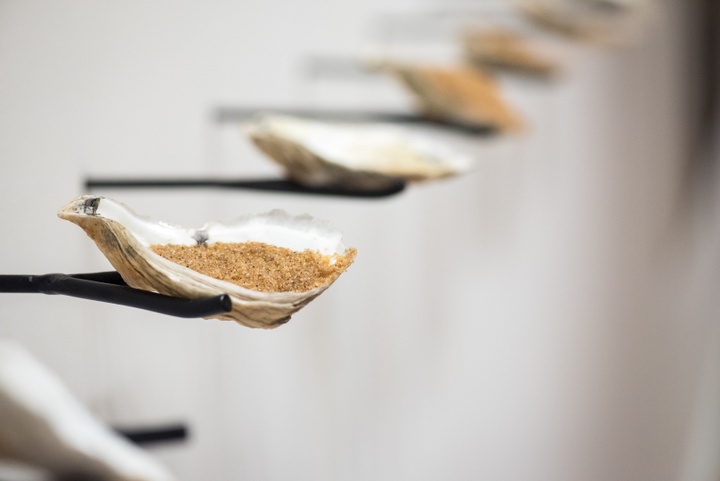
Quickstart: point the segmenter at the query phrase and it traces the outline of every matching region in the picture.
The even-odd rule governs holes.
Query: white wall
[[[51,366],[99,418],[118,426],[181,420],[191,425],[190,442],[153,450],[182,480],[481,480],[708,480],[717,478],[718,417],[718,338],[714,323],[712,219],[692,217],[679,196],[686,143],[683,129],[686,95],[682,35],[671,7],[640,45],[617,49],[575,46],[563,81],[549,86],[503,78],[509,100],[524,114],[533,128],[523,136],[479,143],[482,158],[473,174],[445,182],[414,187],[392,200],[363,201],[220,191],[103,191],[146,215],[188,226],[278,207],[330,220],[359,251],[356,263],[333,287],[276,331],[259,331],[216,321],[175,319],[131,309],[54,296],[4,295],[0,304],[0,336],[19,340]],[[340,105],[406,107],[409,99],[388,80],[314,80],[302,76],[302,59],[309,54],[349,54],[366,50],[377,13],[432,8],[433,3],[364,1],[166,2],[4,1],[0,1],[0,188],[2,195],[1,273],[92,272],[110,267],[80,229],[55,217],[56,210],[81,192],[85,175],[240,176],[278,171],[248,145],[235,125],[213,123],[212,110],[219,105]]]

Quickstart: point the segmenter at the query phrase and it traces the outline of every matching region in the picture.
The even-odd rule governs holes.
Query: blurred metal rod
[[[317,120],[345,122],[369,122],[402,124],[435,127],[475,135],[493,135],[498,132],[493,126],[473,125],[464,123],[444,121],[413,113],[372,111],[367,110],[350,110],[328,109],[267,107],[221,107],[215,110],[214,119],[219,123],[238,123],[247,121],[259,114],[266,113],[295,116]]]
[[[142,445],[185,441],[189,436],[188,428],[182,424],[173,424],[164,426],[137,428],[114,428],[114,431],[135,444]]]

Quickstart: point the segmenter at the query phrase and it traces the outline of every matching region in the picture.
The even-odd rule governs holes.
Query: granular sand
[[[356,253],[356,249],[348,249],[345,255],[324,255],[318,252],[308,250],[300,252],[259,242],[227,243],[220,242],[201,246],[192,246],[172,244],[166,245],[151,245],[153,252],[171,261],[217,279],[230,282],[252,290],[266,292],[304,292],[324,285],[332,281],[352,264]]]

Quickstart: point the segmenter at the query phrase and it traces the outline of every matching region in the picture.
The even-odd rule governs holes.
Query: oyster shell
[[[414,97],[418,107],[427,117],[466,125],[471,127],[490,128],[503,132],[516,132],[522,130],[524,124],[520,117],[503,98],[498,84],[492,76],[475,67],[464,66],[460,67],[445,67],[406,65],[389,62],[384,64],[378,63],[376,68],[394,75]]]
[[[110,430],[87,410],[60,379],[21,345],[11,342],[0,340],[0,411],[2,418],[0,425],[0,457],[5,468],[7,461],[14,461],[28,467],[34,467],[42,476],[10,476],[10,479],[75,479],[117,481],[173,481],[178,479],[147,453]]]
[[[412,134],[402,127],[384,124],[342,124],[303,119],[289,116],[265,114],[246,125],[246,132],[253,143],[266,154],[285,168],[288,176],[296,182],[308,186],[339,186],[361,190],[383,189],[402,181],[424,181],[452,176],[468,171],[472,164],[470,158],[449,148],[445,144]]]
[[[464,48],[469,61],[473,64],[483,68],[507,70],[535,77],[549,78],[557,75],[560,66],[555,60],[538,48],[528,39],[508,29],[494,28],[466,33],[463,39]]]
[[[518,5],[522,14],[538,25],[549,30],[574,39],[595,43],[615,45],[625,45],[635,43],[643,32],[645,25],[653,15],[658,2],[654,0],[522,0]]]
[[[209,223],[198,229],[188,229],[159,222],[137,214],[121,203],[101,196],[85,195],[73,200],[59,211],[59,217],[77,224],[84,230],[129,286],[182,298],[200,298],[228,293],[232,300],[232,311],[211,317],[224,320],[233,320],[245,326],[256,328],[274,328],[288,321],[292,315],[319,295],[336,280],[340,272],[333,273],[322,286],[302,292],[263,292],[247,289],[236,284],[211,277],[170,261],[152,251],[150,245],[167,244],[193,246],[222,242],[227,243],[260,242],[297,251],[312,250],[327,256],[341,256],[348,266],[354,258],[355,250],[346,248],[342,243],[341,234],[326,223],[306,215],[292,216],[280,210],[258,215],[242,217],[227,223]]]

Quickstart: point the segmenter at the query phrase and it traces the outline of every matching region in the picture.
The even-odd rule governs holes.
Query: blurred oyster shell
[[[476,67],[463,66],[457,67],[445,67],[406,65],[390,63],[378,64],[377,68],[396,76],[414,97],[419,109],[429,118],[465,125],[470,127],[489,128],[502,132],[516,132],[522,130],[524,122],[502,97],[500,89],[494,78]]]
[[[81,226],[127,283],[133,287],[182,298],[200,298],[228,293],[232,300],[232,311],[211,317],[224,320],[233,320],[245,326],[256,328],[274,328],[288,321],[292,315],[319,295],[335,281],[340,273],[331,277],[326,284],[305,292],[258,292],[202,274],[157,255],[149,247],[155,244],[176,244],[193,246],[218,242],[261,242],[298,251],[311,250],[326,255],[339,255],[351,262],[355,251],[343,245],[340,233],[325,223],[307,215],[291,216],[280,210],[258,215],[242,217],[228,223],[209,223],[198,229],[188,229],[159,222],[137,214],[121,203],[105,197],[87,195],[76,198],[59,211],[58,216]]]
[[[464,47],[467,57],[471,64],[490,69],[507,70],[531,76],[547,78],[555,76],[558,72],[560,66],[554,59],[531,43],[529,39],[508,29],[491,28],[478,31],[468,32],[463,39]]]
[[[289,177],[296,182],[308,186],[338,186],[360,190],[384,189],[401,181],[423,181],[453,176],[467,171],[471,166],[471,159],[449,148],[444,144],[416,135],[398,126],[378,124],[341,124],[276,115],[261,115],[245,127],[251,141],[266,154],[285,168]]]
[[[653,0],[521,0],[518,4],[521,13],[538,25],[546,29],[574,39],[594,43],[617,45],[625,45],[634,43],[641,37],[649,19],[653,17],[656,8],[660,2]]]
[[[23,473],[25,477],[9,477],[9,479],[135,481],[172,481],[176,479],[165,467],[147,453],[113,432],[92,415],[77,399],[54,373],[50,371],[23,347],[13,342],[0,340],[0,411],[2,418],[0,425],[0,458],[4,461],[11,460],[35,470]]]

